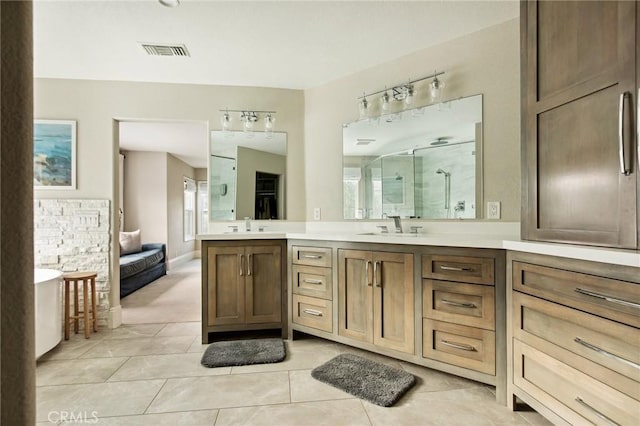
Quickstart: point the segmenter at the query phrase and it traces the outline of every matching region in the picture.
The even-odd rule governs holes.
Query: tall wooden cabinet
[[[203,298],[202,308],[203,342],[208,343],[208,333],[218,331],[246,330],[272,328],[282,328],[284,315],[284,294],[283,277],[286,275],[284,269],[286,262],[282,262],[282,253],[286,250],[284,241],[263,240],[253,241],[222,241],[216,242],[204,241],[202,249]]]
[[[522,140],[523,144],[523,184],[522,239],[575,243],[622,248],[638,248],[638,159],[636,135],[638,95],[637,78],[637,3],[632,1],[527,1],[521,3]]]
[[[414,296],[413,255],[409,253],[398,253],[340,249],[338,253],[339,262],[338,279],[339,297],[339,318],[338,335],[410,354],[414,354]]]

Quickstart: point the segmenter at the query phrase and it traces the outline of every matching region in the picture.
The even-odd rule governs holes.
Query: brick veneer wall
[[[109,263],[110,243],[110,200],[69,199],[69,200],[57,199],[34,200],[34,229],[35,267],[53,269],[64,272],[83,271],[97,271],[96,283],[99,326],[106,327],[109,309],[110,275]]]

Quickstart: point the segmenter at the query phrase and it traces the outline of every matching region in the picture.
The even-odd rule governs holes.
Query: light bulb
[[[387,91],[385,91],[383,95],[381,97],[381,110],[385,112],[389,110],[390,105],[389,103],[390,99],[389,95]]]
[[[430,96],[433,101],[434,101],[440,98],[442,90],[445,86],[444,83],[439,80],[436,76],[430,84],[429,86]]]
[[[368,110],[368,102],[364,96],[361,102],[360,100],[359,106],[359,110],[360,118],[364,118],[367,116]]]
[[[413,85],[407,85],[406,88],[406,95],[404,101],[405,105],[410,107],[413,103],[414,94],[414,90]]]
[[[220,119],[223,131],[227,131],[230,129],[231,121],[230,114],[229,116],[228,112],[225,112],[221,117]]]
[[[272,113],[268,113],[265,118],[265,131],[268,132],[272,132],[274,127],[275,119],[271,114]]]

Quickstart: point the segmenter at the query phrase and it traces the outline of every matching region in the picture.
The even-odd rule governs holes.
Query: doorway
[[[255,185],[255,213],[254,218],[257,220],[261,220],[278,219],[278,206],[279,198],[278,193],[280,176],[275,174],[260,172],[256,172]]]

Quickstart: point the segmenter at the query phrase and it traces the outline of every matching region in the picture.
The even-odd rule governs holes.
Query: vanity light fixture
[[[387,113],[390,108],[390,100],[402,101],[406,107],[410,107],[414,101],[416,90],[414,83],[420,82],[427,79],[432,79],[429,85],[429,93],[432,101],[435,101],[441,97],[444,83],[437,77],[444,74],[444,71],[438,72],[434,71],[432,75],[413,80],[394,86],[390,89],[385,89],[369,93],[363,93],[363,96],[357,98],[359,101],[359,106],[360,118],[365,118],[368,114],[368,102],[366,97],[382,93],[380,100],[380,106],[382,113]]]
[[[265,128],[265,132],[272,132],[273,130],[274,125],[275,121],[275,117],[272,116],[272,113],[267,113],[265,117],[265,122],[264,126]]]
[[[363,92],[363,97],[362,97],[360,102],[359,103],[359,115],[361,119],[366,118],[368,114],[368,102],[366,98],[366,96]]]
[[[230,130],[231,122],[231,118],[228,111],[225,111],[223,115],[222,115],[220,119],[223,131],[228,131]]]
[[[264,127],[266,132],[272,132],[274,128],[275,118],[273,115],[276,114],[276,111],[244,110],[236,110],[227,109],[219,111],[223,113],[222,114],[220,119],[223,131],[230,131],[232,122],[232,113],[238,113],[240,122],[242,122],[243,130],[246,132],[252,132],[254,129],[254,124],[259,121],[261,114],[266,114],[264,118],[265,122]]]
[[[434,101],[440,98],[443,87],[444,88],[445,84],[438,79],[437,76],[438,74],[434,71],[435,78],[434,76],[434,78],[429,85],[429,90],[431,98]]]

